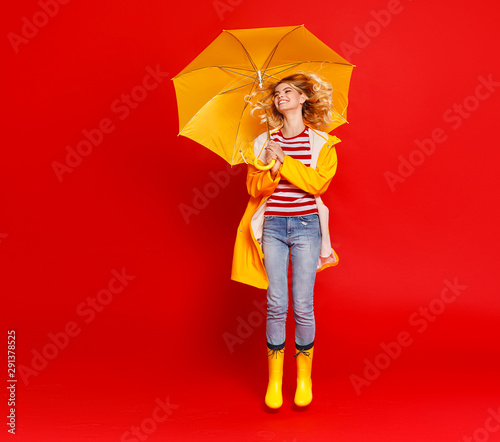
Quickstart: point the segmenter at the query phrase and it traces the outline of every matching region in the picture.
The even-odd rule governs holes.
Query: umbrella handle
[[[260,165],[259,160],[256,158],[253,163],[254,166],[258,169],[264,171],[262,170],[267,170],[271,169],[274,165],[276,161],[273,158],[271,161],[268,165],[263,165],[265,166]]]
[[[270,170],[275,164],[275,159],[272,159],[270,163],[267,165],[261,166],[258,158],[254,158],[253,164],[257,169],[262,171],[266,170]],[[268,138],[267,139],[267,143],[271,139],[270,134],[269,122],[268,119],[267,112],[264,110],[266,126]],[[260,69],[257,73],[258,75],[259,83],[259,87],[262,88],[262,78]],[[265,142],[261,150],[261,154],[266,144]],[[260,152],[259,155],[260,157]]]

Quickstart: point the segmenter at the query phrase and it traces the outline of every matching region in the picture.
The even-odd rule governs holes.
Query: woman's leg
[[[264,264],[269,281],[269,285],[267,293],[267,310],[266,333],[267,343],[272,345],[274,348],[284,346],[286,333],[286,319],[288,307],[288,277],[289,247],[286,242],[287,238],[287,217],[281,217],[265,216],[263,232],[263,242]]]
[[[321,236],[319,224],[319,219],[317,215],[308,215],[293,218],[294,222],[291,239],[292,246],[291,247],[293,280],[292,289],[293,303],[293,307],[295,322],[295,341],[298,346],[308,346],[314,342],[315,334],[314,299],[314,286],[321,245]]]
[[[293,306],[295,321],[295,345],[297,351],[295,355],[297,366],[297,386],[294,401],[296,405],[301,407],[309,405],[312,400],[312,386],[311,373],[315,334],[315,322],[313,301],[314,295],[314,286],[321,243],[319,220],[317,215],[295,217],[291,250],[293,273]]]
[[[281,217],[266,217],[264,222],[263,241],[264,263],[269,281],[269,287],[267,293],[268,306],[267,311],[266,331],[269,380],[265,400],[266,405],[274,409],[280,408],[283,402],[282,393],[282,384],[286,321],[288,305],[288,272],[289,248],[286,242],[286,219]]]

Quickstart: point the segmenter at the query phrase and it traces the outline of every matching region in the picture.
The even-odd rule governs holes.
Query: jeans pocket
[[[311,214],[309,215],[303,215],[299,216],[299,220],[301,221],[308,222],[312,222],[316,220],[319,220],[319,218],[318,214]]]

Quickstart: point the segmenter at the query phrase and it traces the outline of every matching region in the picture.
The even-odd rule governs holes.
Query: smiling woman
[[[302,115],[305,122],[319,130],[326,130],[331,122],[332,116],[332,95],[333,89],[330,83],[325,82],[316,73],[300,73],[298,72],[282,79],[277,83],[269,83],[261,89],[257,89],[254,93],[246,98],[247,102],[251,103],[254,98],[263,94],[263,99],[255,103],[252,115],[259,111],[265,111],[268,116],[270,127],[282,127],[284,123],[284,117],[277,104],[275,99],[280,91],[285,92],[285,88],[293,90],[305,97],[302,101]],[[266,116],[263,112],[261,118],[262,123],[265,123]]]
[[[295,73],[254,93],[246,99],[249,103],[256,94],[264,92],[264,99],[256,104],[252,112],[258,109],[263,111],[263,121],[269,111],[269,125],[275,129],[268,140],[267,133],[262,134],[250,146],[245,156],[257,158],[264,149],[266,162],[276,161],[269,171],[248,164],[247,188],[251,198],[239,227],[235,246],[232,279],[267,289],[267,310],[266,333],[268,355],[269,381],[265,401],[270,408],[280,408],[282,404],[282,382],[288,301],[288,268],[290,256],[292,263],[292,292],[295,323],[295,340],[297,368],[297,386],[294,403],[298,406],[308,406],[312,400],[311,372],[315,332],[315,320],[313,303],[316,272],[338,263],[338,258],[331,246],[328,230],[328,210],[319,196],[326,191],[336,171],[337,158],[334,146],[340,140],[321,131],[329,127],[332,119],[332,86],[322,80],[315,74]]]

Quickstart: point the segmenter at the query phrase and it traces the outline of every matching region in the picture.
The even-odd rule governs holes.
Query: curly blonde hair
[[[259,117],[262,123],[266,123],[266,113],[268,118],[269,126],[273,129],[283,126],[284,118],[282,114],[278,111],[274,103],[274,96],[276,87],[280,84],[287,83],[299,93],[304,93],[307,98],[303,105],[302,112],[304,123],[313,128],[319,130],[327,130],[332,122],[332,96],[333,88],[331,84],[322,80],[318,75],[314,73],[296,72],[275,82],[266,83],[262,88],[257,88],[252,94],[245,97],[245,101],[253,106],[251,113],[253,115],[257,112],[262,113]],[[252,102],[258,95],[263,98],[253,103]]]

